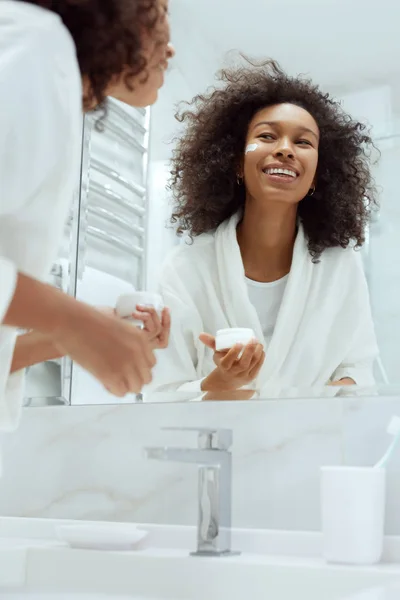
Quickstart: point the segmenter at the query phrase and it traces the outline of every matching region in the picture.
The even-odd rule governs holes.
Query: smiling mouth
[[[280,168],[267,168],[262,171],[267,175],[268,175],[279,178],[293,180],[297,178],[298,174],[294,171],[290,169]]]

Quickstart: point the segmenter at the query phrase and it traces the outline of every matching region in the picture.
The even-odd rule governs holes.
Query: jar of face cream
[[[228,350],[237,344],[240,344],[244,346],[248,344],[256,338],[255,334],[253,330],[249,328],[231,328],[227,329],[218,330],[216,336],[216,352],[224,351]]]
[[[137,311],[137,305],[154,308],[160,317],[164,307],[162,298],[159,294],[145,291],[139,291],[126,294],[120,296],[117,301],[115,310],[117,315],[122,318],[129,320],[133,324],[139,327],[143,325],[142,321],[138,321],[132,318],[132,314]]]

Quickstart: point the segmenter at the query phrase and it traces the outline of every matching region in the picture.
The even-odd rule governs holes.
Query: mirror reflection
[[[398,47],[389,14],[393,4],[388,0],[380,13],[358,1],[346,7],[346,22],[341,18],[340,0],[317,5],[310,0],[300,7],[288,0],[284,8],[292,14],[284,41],[278,29],[263,30],[271,9],[254,0],[245,9],[240,2],[222,2],[216,7],[207,0],[202,4],[171,2],[172,45],[157,63],[162,74],[169,63],[168,71],[157,84],[162,89],[158,101],[147,84],[131,96],[123,84],[110,89],[106,112],[86,110],[83,122],[79,192],[71,210],[59,259],[54,263],[50,282],[104,315],[143,330],[156,359],[151,383],[120,393],[85,365],[82,357],[60,352],[28,368],[25,404],[62,402],[66,404],[177,401],[181,398],[209,400],[239,400],[367,394],[393,390],[398,372],[395,345],[399,330],[395,271],[397,202],[395,180],[398,150],[398,66],[392,62]],[[313,33],[298,44],[298,23],[312,15]],[[381,40],[372,49],[368,31]],[[342,59],[338,57],[337,40],[340,36]],[[324,48],[323,61],[315,48]]]
[[[336,102],[319,90],[312,81],[289,76],[272,60],[259,67],[250,65],[223,71],[221,87],[194,101],[192,110],[185,107],[184,121],[187,125],[178,142],[172,164],[173,216],[180,234],[187,232],[191,239],[174,252],[164,266],[160,286],[164,302],[171,310],[173,324],[169,347],[159,355],[155,378],[157,389],[180,389],[184,386],[198,386],[200,390],[210,392],[260,388],[275,395],[285,388],[359,385],[363,387],[374,384],[373,367],[378,351],[364,270],[359,250],[365,242],[365,230],[375,202],[375,194],[369,165],[372,140],[362,124],[351,119]]]

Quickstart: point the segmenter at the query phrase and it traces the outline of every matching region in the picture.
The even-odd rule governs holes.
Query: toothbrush
[[[397,445],[400,440],[400,417],[396,416],[393,416],[388,425],[387,430],[388,434],[394,437],[392,442],[383,456],[376,464],[376,465],[373,467],[377,469],[385,467],[391,457],[393,452]]]

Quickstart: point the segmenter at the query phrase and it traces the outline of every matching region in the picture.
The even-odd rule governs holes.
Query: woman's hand
[[[343,379],[329,383],[331,384],[328,385],[333,386],[351,386],[356,385],[356,383],[353,379],[349,378],[343,378]]]
[[[132,317],[137,320],[142,321],[143,325],[143,331],[147,333],[149,339],[153,349],[164,349],[168,347],[171,324],[170,312],[168,308],[163,308],[160,318],[156,310],[152,307],[137,305],[137,311],[133,313]]]
[[[143,327],[142,331],[146,333],[153,350],[156,349],[164,349],[168,347],[170,333],[171,321],[170,312],[168,308],[164,308],[160,318],[155,308],[138,305],[136,312],[132,313],[131,317],[134,319],[143,323]],[[105,314],[112,315],[119,318],[114,308],[104,307],[98,307],[99,310]]]
[[[100,311],[71,297],[52,286],[41,282],[18,272],[14,296],[3,319],[5,325],[39,332],[51,337],[56,356],[67,355],[101,382],[109,391],[117,396],[140,392],[143,386],[151,382],[153,368],[156,362],[151,345],[146,334],[120,319],[104,314]],[[27,297],[29,301],[29,311],[27,307]]]
[[[67,355],[100,381],[108,391],[117,396],[122,397],[129,393],[139,393],[144,385],[151,382],[151,371],[155,364],[155,359],[152,346],[146,333],[134,327],[125,321],[103,311],[87,306],[80,307],[77,302],[79,309],[64,320],[53,334],[53,342],[58,352],[62,355]]]
[[[244,386],[252,383],[258,375],[265,359],[265,354],[263,346],[255,340],[245,346],[238,344],[229,350],[224,352],[217,352],[215,349],[215,337],[208,334],[201,334],[199,339],[208,347],[214,351],[214,361],[216,365],[216,369],[207,377],[202,381],[202,390],[210,392],[215,391],[224,391],[237,390]]]

